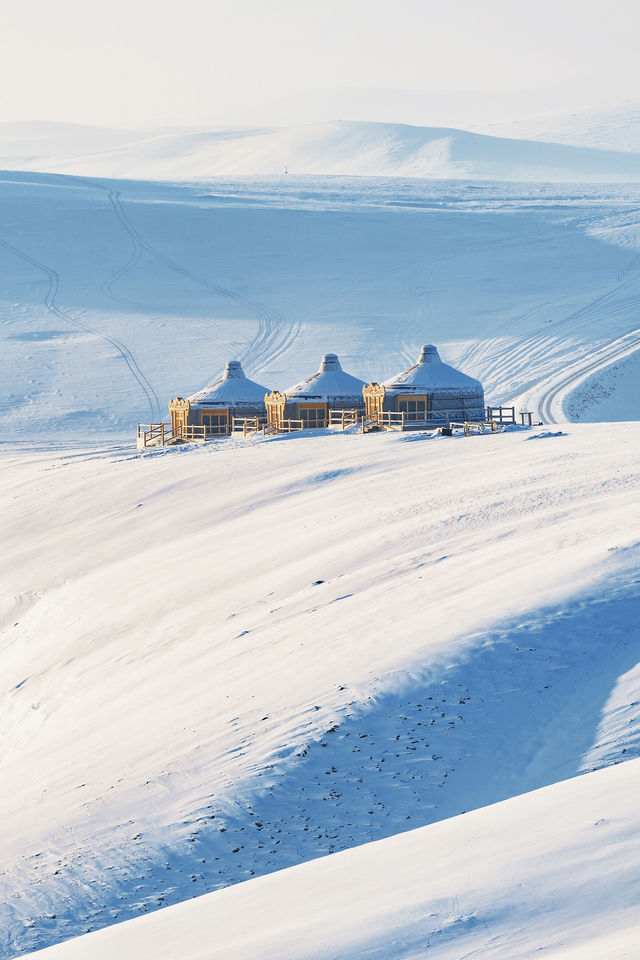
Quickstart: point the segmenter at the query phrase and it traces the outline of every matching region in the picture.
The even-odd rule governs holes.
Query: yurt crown
[[[228,361],[225,368],[224,379],[233,378],[243,378],[244,375],[240,361],[235,360],[231,361]]]
[[[429,344],[422,347],[419,359],[420,363],[440,361],[439,354],[436,345]]]
[[[323,356],[320,367],[320,372],[327,370],[333,369],[340,370],[341,368],[338,357],[335,353],[328,353]]]

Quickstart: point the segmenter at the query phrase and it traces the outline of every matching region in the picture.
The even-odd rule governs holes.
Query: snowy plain
[[[0,480],[8,507],[0,517],[3,568],[0,595],[3,756],[0,955],[10,958],[104,926],[110,929],[51,948],[50,957],[342,957],[515,958],[631,957],[640,933],[637,884],[640,729],[640,500],[638,363],[640,256],[637,185],[498,183],[387,176],[247,177],[167,183],[107,180],[97,158],[128,151],[117,131],[94,131],[95,176],[8,171],[0,175],[0,307],[2,311]],[[491,402],[513,402],[546,421],[541,428],[480,437],[332,434],[220,441],[201,447],[135,452],[135,422],[165,417],[168,397],[189,394],[215,378],[230,358],[270,387],[282,388],[314,370],[322,353],[333,349],[356,377],[381,380],[413,362],[423,342],[436,342],[445,360],[482,379]]]

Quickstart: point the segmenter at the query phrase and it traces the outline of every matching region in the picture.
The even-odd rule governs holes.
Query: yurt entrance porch
[[[428,409],[429,411],[428,399],[427,395],[400,395],[396,397],[396,409],[384,409],[384,403],[386,392],[385,386],[373,383],[363,388],[365,411],[364,425],[365,429],[403,430],[424,429],[429,426]]]
[[[297,410],[298,418],[285,418],[286,401],[281,393],[274,398],[273,394],[265,398],[267,413],[267,428],[279,432],[289,432],[297,430],[322,429],[328,425],[329,419],[328,405],[324,403],[315,403],[299,404]]]

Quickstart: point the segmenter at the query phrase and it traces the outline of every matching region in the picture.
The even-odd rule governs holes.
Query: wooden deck
[[[455,431],[463,431],[467,437],[473,433],[498,432],[509,426],[533,427],[532,412],[520,411],[520,424],[517,423],[515,407],[487,406],[486,419],[479,421],[468,421],[450,418],[449,411],[431,411],[423,418],[410,417],[403,411],[378,411],[371,417],[366,417],[362,410],[329,410],[327,426],[342,429],[359,425],[363,433],[374,431],[444,430],[449,435]],[[174,428],[169,422],[137,424],[137,448],[142,449],[187,442],[203,442],[241,434],[245,437],[258,432],[265,434],[284,434],[308,429],[302,419],[276,419],[269,423],[262,417],[233,417],[228,428],[213,428],[203,425],[178,425]]]

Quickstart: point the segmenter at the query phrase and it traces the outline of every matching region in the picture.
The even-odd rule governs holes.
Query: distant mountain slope
[[[515,137],[530,140],[543,140],[549,142],[603,150],[629,152],[640,152],[640,102],[631,102],[610,109],[552,114],[522,120],[482,126],[482,130],[502,137]]]
[[[82,154],[98,152],[139,140],[150,133],[139,130],[124,130],[87,125],[45,121],[41,122],[0,122],[0,167],[7,169],[51,169],[54,165],[65,161],[70,157]]]
[[[640,181],[640,155],[556,144],[493,137],[446,127],[419,127],[400,124],[338,121],[274,129],[194,131],[171,133],[101,146],[88,152],[69,151],[63,160],[59,152],[48,154],[44,143],[40,157],[25,158],[24,148],[15,162],[5,153],[4,166],[117,178],[185,180],[221,176],[281,175],[286,171],[296,175],[394,176],[432,178],[522,181]]]

